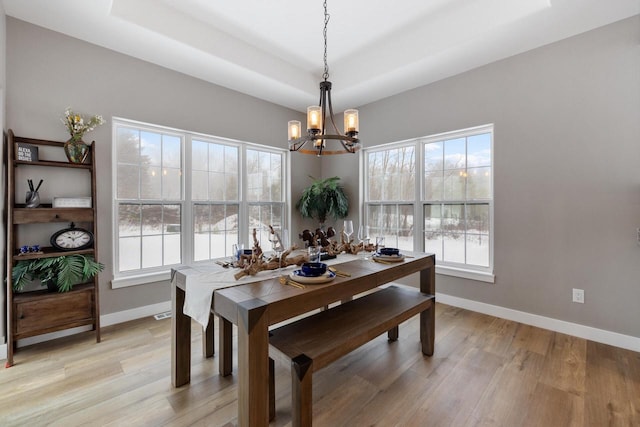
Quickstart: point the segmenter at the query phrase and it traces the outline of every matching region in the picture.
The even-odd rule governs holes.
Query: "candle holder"
[[[26,193],[26,197],[25,201],[27,209],[28,208],[35,208],[39,207],[40,203],[40,199],[39,192],[37,191],[27,191]]]

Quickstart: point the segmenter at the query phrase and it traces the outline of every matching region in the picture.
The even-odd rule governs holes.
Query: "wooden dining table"
[[[238,355],[238,426],[260,427],[269,425],[269,330],[270,326],[325,307],[335,302],[348,300],[358,295],[415,273],[419,274],[420,292],[435,295],[435,255],[415,252],[405,254],[404,260],[399,262],[374,262],[371,258],[351,257],[345,262],[340,262],[340,255],[333,263],[333,267],[346,274],[338,276],[329,282],[320,284],[307,284],[302,288],[282,284],[276,277],[214,290],[212,309],[221,319],[220,362],[221,375],[231,373],[230,330],[231,324],[237,325]],[[176,387],[189,382],[190,344],[190,318],[183,313],[184,290],[178,281],[172,281],[173,318],[172,335],[172,380]],[[423,354],[434,354],[435,306],[427,311],[420,316],[420,334]]]

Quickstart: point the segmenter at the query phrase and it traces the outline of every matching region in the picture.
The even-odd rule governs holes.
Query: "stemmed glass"
[[[282,236],[275,228],[273,234],[270,235],[269,240],[271,242],[273,251],[275,252],[278,259],[279,267],[280,271],[282,267],[282,254],[285,250],[285,246],[288,239],[288,232],[286,229],[282,230]]]
[[[370,239],[369,234],[369,226],[366,226],[360,225],[358,230],[358,234],[357,236],[360,244],[361,243],[363,247],[364,260],[368,259],[367,252],[365,248],[368,243]]]
[[[279,272],[282,268],[282,255],[288,245],[289,240],[288,229],[283,229],[280,238],[280,242],[279,263]]]
[[[353,224],[352,220],[345,220],[343,224],[344,229],[344,233],[347,237],[347,243],[350,243],[351,239],[351,236],[354,232]]]

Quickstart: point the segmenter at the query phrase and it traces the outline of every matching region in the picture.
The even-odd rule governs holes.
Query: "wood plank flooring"
[[[314,426],[640,426],[640,354],[525,325],[444,305],[436,304],[436,350],[432,358],[420,354],[417,317],[401,325],[399,342],[388,343],[385,334],[314,374]],[[191,384],[174,390],[170,382],[170,319],[159,320],[147,318],[102,329],[102,343],[96,344],[92,332],[19,349],[14,368],[0,368],[0,426],[235,426],[237,409],[237,375],[224,378],[217,375],[217,357],[206,360],[201,357],[199,327],[193,323]],[[276,364],[276,418],[272,426],[290,426],[290,379],[288,366]]]

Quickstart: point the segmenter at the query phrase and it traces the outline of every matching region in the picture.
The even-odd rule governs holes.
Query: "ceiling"
[[[276,0],[1,0],[7,15],[281,105],[304,112],[307,105],[317,104],[323,69],[323,6],[321,1]],[[335,112],[356,107],[460,73],[470,69],[614,22],[640,13],[640,0],[393,0],[332,0],[327,5],[331,17],[328,28],[328,62]]]

